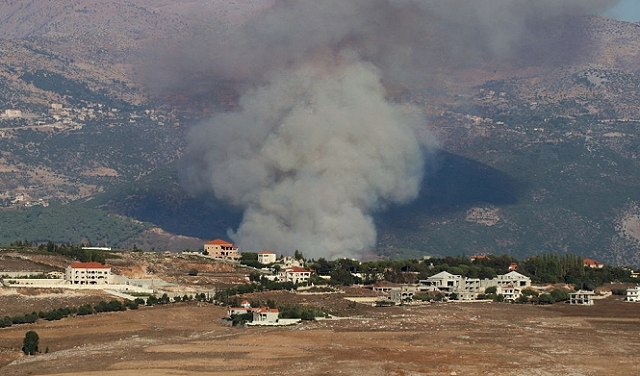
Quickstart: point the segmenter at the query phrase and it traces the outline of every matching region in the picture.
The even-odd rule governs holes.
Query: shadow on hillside
[[[427,169],[419,197],[415,200],[407,204],[392,207],[376,215],[378,221],[386,222],[401,219],[406,223],[408,218],[418,216],[441,215],[460,210],[465,210],[476,204],[489,204],[499,206],[517,204],[520,186],[513,178],[501,171],[477,161],[440,150],[430,159],[434,161]]]
[[[189,197],[179,184],[176,169],[164,168],[130,185],[123,186],[92,201],[89,205],[155,224],[165,230],[174,234],[196,237],[206,239],[219,237],[227,239],[227,229],[236,229],[242,218],[242,213],[214,198],[212,194],[198,197]],[[439,151],[429,160],[433,161],[427,169],[420,196],[409,204],[392,207],[385,211],[376,214],[376,222],[384,227],[402,226],[406,229],[416,228],[420,225],[413,218],[433,215],[440,215],[459,210],[465,210],[472,205],[479,203],[486,203],[496,205],[509,205],[517,203],[517,183],[503,172],[473,160],[443,151]]]

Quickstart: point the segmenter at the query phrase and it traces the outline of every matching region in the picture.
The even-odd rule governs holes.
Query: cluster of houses
[[[396,302],[409,301],[413,299],[414,294],[430,293],[435,294],[441,294],[446,297],[464,301],[477,300],[480,295],[484,294],[487,288],[491,287],[495,288],[495,293],[503,296],[506,301],[514,301],[522,296],[523,290],[532,288],[531,279],[516,271],[517,265],[512,263],[509,268],[509,273],[490,279],[468,278],[443,271],[413,285],[390,286],[385,284],[378,284],[371,287],[375,291],[387,294],[389,300]],[[298,260],[288,257],[278,260],[276,254],[265,250],[258,254],[258,262],[263,265],[274,265],[277,261],[280,268],[275,274],[264,276],[269,279],[280,282],[292,282],[296,284],[308,284],[313,271],[305,269]],[[204,244],[204,254],[217,259],[237,261],[241,258],[239,248],[227,241],[220,239],[215,239]],[[596,294],[592,291],[579,290],[570,294],[569,304],[582,305],[592,305]],[[627,290],[626,301],[640,301],[640,286]],[[595,268],[603,268],[604,264],[588,258],[584,260],[584,267]],[[476,258],[485,256],[471,256]],[[260,321],[258,317],[255,321]]]
[[[500,275],[492,279],[466,278],[443,271],[424,280],[418,282],[427,287],[427,290],[435,290],[443,292],[447,295],[452,293],[456,293],[459,300],[474,300],[489,287],[496,287],[496,293],[504,296],[506,300],[514,300],[520,297],[522,290],[531,287],[531,279],[515,271]]]
[[[531,279],[514,270],[491,279],[469,278],[443,271],[418,282],[413,285],[401,285],[391,286],[387,284],[376,284],[371,288],[375,291],[386,294],[389,300],[396,302],[411,301],[414,295],[427,293],[440,294],[448,298],[464,301],[476,300],[489,288],[494,288],[496,294],[500,294],[508,301],[515,301],[523,295],[523,290],[532,288]],[[278,261],[276,271],[264,278],[279,282],[291,282],[297,284],[309,284],[312,271],[304,268],[300,261],[288,256],[278,260],[275,253],[264,251],[258,254],[258,262],[264,265],[273,265]],[[114,277],[109,266],[94,262],[75,262],[67,267],[64,274],[65,283],[77,286],[86,285],[108,285],[112,283]],[[219,238],[205,243],[204,253],[214,258],[226,260],[240,260],[239,248],[230,243]],[[278,318],[278,310],[261,307],[257,308],[252,308],[244,301],[241,307],[229,308],[228,316],[242,314],[253,313],[253,322],[276,322]],[[570,304],[583,305],[592,305],[595,295],[594,291],[586,291],[580,290],[570,294]],[[640,285],[626,290],[625,301],[634,302],[640,302]],[[602,264],[587,259],[584,263],[586,267],[600,268]]]
[[[278,265],[279,269],[276,274],[264,276],[268,279],[280,282],[291,282],[295,284],[308,284],[311,276],[311,271],[304,268],[302,264],[294,258],[288,257],[283,257]],[[232,243],[221,239],[215,239],[204,243],[203,254],[217,259],[233,261],[237,261],[241,259],[239,248]],[[276,254],[265,250],[258,254],[258,262],[263,265],[271,265],[277,262],[277,258]]]
[[[506,300],[516,300],[521,296],[524,289],[531,288],[531,279],[515,271],[489,279],[469,278],[443,271],[425,279],[420,281],[415,285],[407,285],[399,287],[391,287],[386,289],[374,286],[373,289],[382,292],[388,292],[390,300],[398,302],[401,301],[412,300],[414,294],[428,293],[437,294],[441,294],[446,297],[450,298],[455,296],[457,300],[476,300],[480,294],[484,294],[486,289],[490,287],[496,287],[496,294],[502,294]]]

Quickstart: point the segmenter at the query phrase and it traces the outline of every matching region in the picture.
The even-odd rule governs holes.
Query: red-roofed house
[[[216,239],[205,243],[204,246],[204,251],[210,256],[217,258],[231,260],[238,260],[240,257],[239,253],[238,248],[231,243],[227,241],[220,239]]]
[[[112,276],[110,267],[97,262],[88,262],[84,263],[80,262],[75,262],[66,268],[65,273],[65,280],[69,283],[76,285],[86,285],[109,284],[111,281]]]
[[[264,265],[269,264],[275,263],[276,261],[276,254],[265,250],[258,254],[258,262]]]
[[[311,272],[303,268],[297,266],[294,266],[282,269],[281,269],[278,275],[278,281],[283,282],[292,282],[295,284],[301,284],[309,282]]]
[[[584,267],[595,268],[603,268],[604,266],[604,264],[596,261],[592,259],[586,258],[584,260]]]
[[[253,310],[253,322],[270,322],[274,323],[278,321],[279,315],[279,311],[274,308],[262,307]]]

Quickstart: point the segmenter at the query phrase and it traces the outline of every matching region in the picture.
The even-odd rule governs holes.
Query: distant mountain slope
[[[542,31],[561,38],[563,32],[582,34],[581,42],[561,53],[576,56],[559,65],[539,63],[536,59],[482,64],[458,70],[439,68],[430,81],[387,88],[390,100],[413,103],[423,109],[430,122],[420,134],[435,133],[441,150],[427,165],[427,175],[420,197],[412,203],[375,213],[380,248],[411,250],[418,254],[509,253],[519,258],[541,252],[572,252],[614,264],[640,264],[640,25],[594,17],[577,19],[562,28]],[[218,80],[194,69],[181,86],[163,87],[167,82],[151,82],[147,72],[163,65],[149,60],[162,58],[161,51],[204,30],[234,28],[246,11],[257,11],[268,2],[252,0],[230,2],[126,0],[3,1],[0,8],[0,204],[15,208],[19,202],[41,200],[85,205],[157,225],[169,233],[144,243],[157,249],[174,234],[198,238],[225,237],[228,229],[236,229],[242,214],[210,197],[191,198],[181,188],[173,162],[182,156],[185,134],[190,125],[214,111],[234,111],[237,105],[237,82]],[[0,229],[0,240],[72,239],[47,231],[37,234],[27,225]],[[129,245],[148,235],[148,229],[108,238]],[[106,237],[95,226],[74,237],[99,242]],[[77,215],[69,208],[57,212],[70,224]],[[82,216],[99,215],[87,210]]]

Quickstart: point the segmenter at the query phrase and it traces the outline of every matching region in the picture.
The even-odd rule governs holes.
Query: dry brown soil
[[[421,306],[358,309],[359,317],[303,323],[298,326],[239,329],[222,325],[217,320],[224,315],[224,307],[193,303],[141,308],[135,311],[78,317],[0,329],[0,374],[4,376],[41,375],[99,375],[103,376],[148,375],[415,375],[639,375],[640,371],[637,356],[640,352],[640,304],[622,302],[616,298],[608,298],[591,307],[580,307],[561,304],[546,307],[490,303],[444,303]],[[49,353],[26,357],[19,352],[26,330],[34,330],[39,334],[41,351],[48,347]]]

